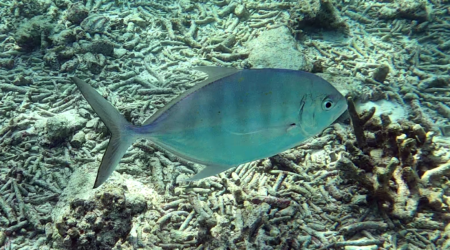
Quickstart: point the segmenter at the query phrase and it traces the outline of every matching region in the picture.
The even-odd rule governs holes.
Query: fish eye
[[[334,103],[330,98],[329,100],[328,98],[324,100],[322,104],[322,109],[326,111],[330,110],[332,110],[330,109],[334,107]]]

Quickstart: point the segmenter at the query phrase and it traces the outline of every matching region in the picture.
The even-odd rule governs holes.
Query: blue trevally
[[[193,69],[208,73],[208,78],[174,99],[144,122],[141,126],[136,126],[128,122],[110,103],[88,84],[76,77],[71,77],[85,98],[111,132],[111,137],[97,174],[94,188],[98,187],[108,179],[131,144],[138,138],[144,138],[177,156],[193,162],[205,165],[205,169],[189,180],[195,180],[214,175],[244,163],[272,156],[298,145],[325,129],[347,110],[346,100],[338,90],[325,80],[311,73],[296,70],[278,69],[242,69],[215,67],[198,67]]]

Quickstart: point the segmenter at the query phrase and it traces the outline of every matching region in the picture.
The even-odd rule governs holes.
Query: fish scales
[[[242,70],[213,67],[201,67],[197,69],[209,73],[209,79],[172,101],[164,108],[154,115],[140,127],[125,123],[121,120],[118,124],[107,124],[113,135],[111,140],[117,140],[109,146],[100,167],[95,186],[104,182],[116,167],[116,161],[104,165],[105,157],[117,158],[117,155],[108,155],[108,150],[121,156],[132,141],[138,138],[145,138],[178,156],[194,162],[206,165],[206,169],[192,179],[201,178],[216,174],[240,164],[272,156],[295,146],[319,133],[337,119],[347,108],[345,99],[331,84],[319,77],[307,72],[279,69],[246,69]],[[105,123],[111,123],[111,119],[102,118],[101,112],[110,112],[112,116],[117,116],[117,110],[110,105],[105,108],[105,102],[89,101],[89,96],[99,93],[78,79],[74,79],[83,94]],[[119,134],[124,136],[113,136]]]
[[[290,133],[286,133],[291,124],[296,124],[300,127],[307,127],[307,124],[298,124],[300,101],[312,91],[314,91],[312,78],[314,75],[308,75],[299,78],[298,72],[294,71],[268,70],[245,70],[219,80],[205,87],[181,100],[168,110],[166,115],[157,120],[152,125],[151,140],[196,159],[205,164],[230,165],[236,166],[242,163],[267,157],[290,148],[321,131],[320,125],[317,130],[310,133],[303,133],[300,129],[296,132],[294,127]],[[265,102],[265,96],[275,96],[269,101]],[[222,93],[226,93],[229,98],[224,98]],[[303,81],[299,85],[299,80]]]

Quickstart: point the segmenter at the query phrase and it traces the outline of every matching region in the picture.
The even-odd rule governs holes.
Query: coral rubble
[[[0,166],[0,249],[326,249],[445,249],[450,247],[448,182],[450,153],[449,139],[438,134],[450,125],[449,36],[449,4],[445,1],[335,1],[331,0],[265,1],[208,1],[200,0],[126,1],[10,0],[0,2]],[[351,125],[344,117],[310,141],[276,156],[242,165],[218,176],[188,184],[185,179],[199,171],[200,166],[178,158],[145,140],[135,142],[106,186],[92,191],[96,168],[108,141],[106,129],[67,78],[76,74],[94,87],[134,124],[140,124],[176,96],[204,79],[204,75],[190,68],[209,65],[228,67],[275,67],[307,70],[319,74],[349,96]],[[391,103],[403,111],[400,118],[389,108],[360,111],[361,104]]]

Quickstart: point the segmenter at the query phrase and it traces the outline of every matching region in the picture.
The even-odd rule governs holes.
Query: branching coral
[[[393,3],[362,1],[208,1],[204,0],[120,1],[85,0],[72,5],[69,0],[16,1],[0,1],[0,48],[2,55],[0,61],[0,160],[8,165],[0,167],[0,246],[11,244],[18,249],[38,249],[43,243],[52,248],[95,248],[94,244],[117,249],[223,249],[235,247],[241,249],[318,249],[339,248],[357,249],[396,248],[445,248],[450,245],[450,229],[436,233],[448,219],[447,207],[450,203],[445,175],[448,170],[448,147],[436,150],[435,137],[428,133],[439,120],[431,108],[448,118],[448,55],[449,43],[445,38],[448,7],[443,4],[430,8],[432,3],[404,0]],[[134,122],[138,123],[166,104],[175,95],[191,87],[203,77],[187,69],[199,65],[250,67],[252,54],[261,55],[265,48],[255,49],[252,40],[256,42],[267,34],[279,32],[287,24],[295,34],[314,27],[314,33],[304,32],[304,40],[290,44],[315,63],[315,71],[323,72],[348,90],[348,85],[364,87],[353,97],[362,102],[393,98],[412,107],[412,122],[392,122],[385,117],[370,117],[371,113],[354,116],[360,144],[351,140],[345,125],[337,123],[317,137],[295,149],[270,158],[240,166],[234,171],[190,185],[176,183],[197,171],[198,165],[184,161],[145,142],[136,143],[123,159],[110,183],[127,185],[128,191],[119,186],[97,190],[99,195],[73,200],[64,197],[67,192],[82,189],[87,182],[65,188],[73,169],[90,168],[90,162],[95,162],[106,145],[105,128],[80,99],[75,87],[66,81],[66,72],[85,78]],[[59,113],[72,109],[89,122],[81,129],[67,130],[67,124],[53,128],[36,126],[48,117],[60,120]],[[27,19],[45,13],[53,27],[38,26],[17,32],[17,23],[26,23]],[[132,180],[140,184],[138,193],[145,193],[145,200],[132,203],[129,193]],[[322,28],[341,31],[351,26],[350,39],[339,32],[321,32]],[[67,217],[67,221],[49,218],[50,211]],[[21,46],[42,52],[45,56],[16,49]],[[94,177],[95,171],[89,170],[83,176]],[[51,118],[46,126],[59,125]],[[277,67],[282,67],[286,60],[278,60]],[[114,235],[108,234],[108,226],[112,226]],[[356,179],[364,185],[346,181]],[[396,87],[403,89],[399,98]],[[122,232],[114,224],[123,225]],[[276,49],[278,42],[268,46]],[[64,210],[50,209],[56,205]],[[56,222],[62,234],[54,227]]]
[[[436,159],[431,159],[430,153],[435,149],[432,132],[427,133],[420,125],[409,122],[392,123],[387,116],[383,116],[381,120],[372,119],[366,126],[372,135],[364,151],[353,149],[352,154],[349,158],[343,157],[337,162],[337,168],[341,170],[341,174],[344,179],[356,181],[360,183],[369,190],[372,196],[385,205],[391,216],[407,221],[413,220],[415,216],[422,197],[427,199],[426,203],[433,208],[439,210],[447,207],[442,196],[444,190],[433,185],[431,180],[442,177],[442,173],[447,173],[450,168],[450,163],[437,164]]]
[[[375,112],[375,107],[372,108],[368,111],[361,115],[360,116],[356,110],[356,109],[355,105],[351,96],[348,96],[347,99],[349,113],[351,118],[352,124],[357,141],[358,145],[363,150],[366,146],[366,137],[364,134],[364,127],[367,122],[371,119]]]

